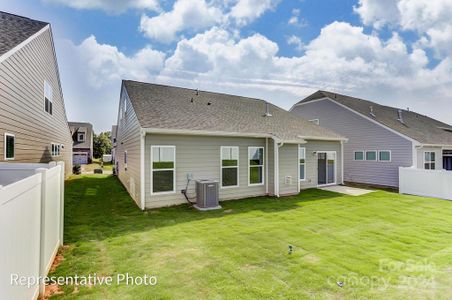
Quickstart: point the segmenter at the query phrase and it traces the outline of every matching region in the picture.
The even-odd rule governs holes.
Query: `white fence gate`
[[[440,170],[428,170],[412,168],[407,168],[401,167],[399,170],[399,191],[403,194],[408,194],[452,200],[452,171]]]
[[[0,163],[0,299],[35,299],[44,292],[44,281],[34,282],[26,281],[25,284],[20,283],[20,277],[25,277],[29,280],[36,280],[45,277],[48,273],[59,247],[63,242],[64,196],[64,162],[41,164]]]

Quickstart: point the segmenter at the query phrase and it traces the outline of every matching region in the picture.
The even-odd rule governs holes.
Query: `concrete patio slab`
[[[320,188],[322,190],[329,191],[333,192],[340,193],[353,196],[359,196],[364,195],[375,191],[371,190],[359,188],[345,186],[335,185],[337,186],[332,186]]]

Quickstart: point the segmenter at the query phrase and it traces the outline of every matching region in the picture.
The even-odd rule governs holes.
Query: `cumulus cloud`
[[[358,6],[354,8],[361,18],[364,24],[379,29],[385,25],[397,27],[405,31],[414,31],[420,35],[418,45],[433,49],[437,58],[442,58],[452,55],[452,17],[452,1],[448,0],[437,0],[433,1],[429,0],[360,0]]]
[[[307,25],[307,21],[301,18],[300,15],[300,9],[293,9],[292,12],[292,14],[288,22],[289,25],[292,25],[298,27],[306,27]]]
[[[276,7],[280,0],[239,0],[232,8],[230,12],[230,17],[232,17],[238,25],[243,26],[248,24],[254,21],[262,15],[267,11]]]
[[[223,22],[224,18],[222,11],[218,8],[209,4],[204,0],[177,0],[174,4],[172,10],[168,12],[164,12],[157,16],[153,17],[148,17],[146,14],[141,17],[140,29],[147,37],[158,40],[160,42],[168,43],[172,41],[176,38],[176,34],[185,30],[198,30],[206,28],[215,24]]]
[[[127,1],[119,0],[45,0],[45,2],[50,3],[64,5],[72,8],[79,9],[97,9],[105,11],[111,13],[120,13],[125,11],[129,9],[148,10],[152,10],[156,11],[159,10],[159,4],[158,0],[131,0]]]
[[[287,38],[287,44],[290,45],[294,46],[297,51],[302,51],[304,47],[304,45],[301,39],[298,37],[294,35],[291,35],[291,36]]]

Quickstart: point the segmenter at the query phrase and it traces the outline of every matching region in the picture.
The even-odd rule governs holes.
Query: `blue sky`
[[[17,1],[0,0],[0,9],[52,23],[67,111],[69,120],[92,122],[97,132],[107,130],[116,122],[118,97],[122,78],[190,87],[262,98],[288,109],[297,101],[320,88],[377,101],[384,104],[412,109],[450,123],[452,118],[449,112],[452,102],[452,19],[452,2],[445,0],[297,0],[135,0],[127,1],[111,0],[55,0]]]

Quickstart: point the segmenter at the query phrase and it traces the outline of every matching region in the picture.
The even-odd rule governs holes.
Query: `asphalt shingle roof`
[[[324,91],[319,91],[302,100],[299,103],[307,102],[326,97],[350,108],[355,111],[373,119],[378,122],[390,128],[423,144],[432,145],[452,145],[452,126],[429,117],[402,108],[403,123],[398,120],[398,108],[381,105],[370,101],[330,92]],[[370,115],[370,108],[372,105],[374,116]]]
[[[4,54],[27,39],[28,38],[46,26],[48,23],[30,19],[28,18],[0,11],[0,56]]]
[[[266,135],[271,134],[285,141],[302,140],[301,136],[322,139],[345,139],[332,131],[314,124],[274,105],[270,104],[271,117],[265,117],[266,102],[262,100],[212,92],[198,91],[192,89],[123,80],[123,82],[141,126],[145,128],[171,129],[178,130],[193,130],[217,132],[252,133]]]

